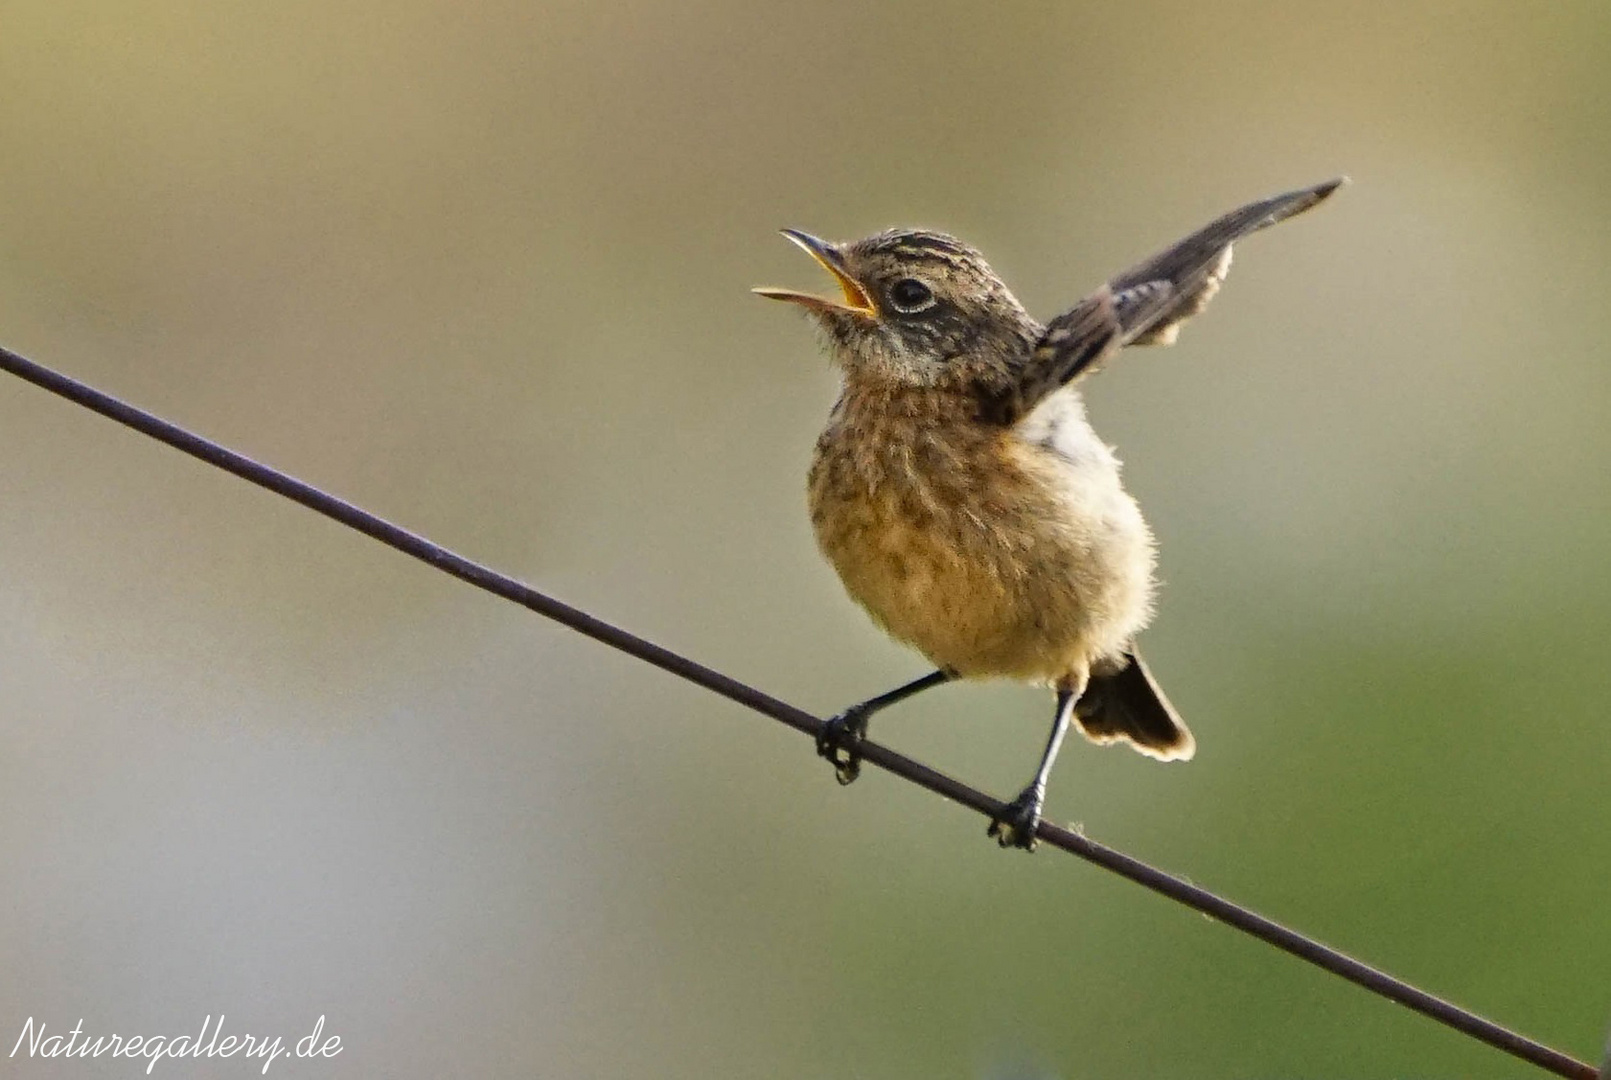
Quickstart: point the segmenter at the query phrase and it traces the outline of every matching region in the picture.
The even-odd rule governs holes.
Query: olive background
[[[980,246],[1032,311],[1045,319],[1121,268],[1243,201],[1347,172],[1355,181],[1319,210],[1242,243],[1227,288],[1173,349],[1130,352],[1087,386],[1090,411],[1161,540],[1163,594],[1144,648],[1200,743],[1189,766],[1071,742],[1053,779],[1048,814],[1581,1057],[1598,1061],[1611,1014],[1611,673],[1611,369],[1611,11],[1602,3],[663,4],[277,0],[274,4],[9,0],[0,7],[0,340],[822,715],[926,670],[855,610],[813,548],[802,475],[837,382],[798,313],[747,295],[750,285],[827,286],[778,226],[849,239],[896,223],[944,228]],[[223,1012],[226,1032],[303,1036],[322,1013],[344,1050],[332,1061],[276,1063],[270,1075],[965,1078],[1530,1076],[1529,1067],[1069,857],[998,852],[978,818],[874,770],[843,790],[801,737],[8,377],[0,382],[0,1051],[34,1018],[56,1031],[180,1036]],[[879,718],[876,737],[1003,796],[1028,778],[1050,717],[1044,690],[989,684],[943,689]],[[146,1062],[27,1062],[16,1056],[7,1076],[130,1076]],[[161,1061],[153,1076],[248,1076],[257,1063]]]

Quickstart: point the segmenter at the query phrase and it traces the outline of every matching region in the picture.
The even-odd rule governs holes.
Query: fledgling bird
[[[924,230],[890,230],[847,245],[831,243],[793,229],[783,231],[835,277],[842,299],[775,288],[756,289],[762,296],[797,303],[813,316],[843,377],[843,390],[816,445],[809,477],[809,502],[816,539],[850,594],[885,631],[920,650],[939,670],[833,716],[817,741],[843,784],[855,779],[869,719],[877,711],[948,680],[1002,677],[1048,685],[1057,693],[1053,728],[1034,779],[989,827],[1002,846],[1034,847],[1049,773],[1071,720],[1096,743],[1126,742],[1143,754],[1164,761],[1191,759],[1196,743],[1141,660],[1133,642],[1153,612],[1155,543],[1137,505],[1122,487],[1119,461],[1088,424],[1076,383],[1126,345],[1173,344],[1183,322],[1203,309],[1226,277],[1235,240],[1317,205],[1346,180],[1342,178],[1250,204],[1221,218],[1112,280],[1044,327],[1029,315],[976,250],[948,235]]]

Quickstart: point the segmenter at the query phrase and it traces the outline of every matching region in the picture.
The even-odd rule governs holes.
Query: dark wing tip
[[[1351,176],[1344,174],[1314,186],[1313,190],[1319,198],[1323,199],[1342,187],[1352,183]]]
[[[1272,224],[1310,209],[1328,198],[1342,187],[1351,182],[1348,176],[1344,175],[1310,187],[1294,191],[1270,200],[1275,206],[1268,223]]]
[[[1306,211],[1326,199],[1348,181],[1346,177],[1337,177],[1322,183],[1254,201],[1224,215],[1149,259],[1112,279],[1110,283],[1117,293],[1152,280],[1164,280],[1185,291],[1192,276],[1206,270],[1219,260],[1223,249],[1246,236]]]

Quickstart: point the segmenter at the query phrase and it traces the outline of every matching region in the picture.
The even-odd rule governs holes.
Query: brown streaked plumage
[[[1155,553],[1152,535],[1120,479],[1119,461],[1089,426],[1075,383],[1126,345],[1172,344],[1183,322],[1203,309],[1224,281],[1235,240],[1317,204],[1344,181],[1335,181],[1250,204],[1223,217],[1116,278],[1044,327],[1030,317],[977,251],[944,233],[895,229],[843,246],[792,230],[784,232],[834,275],[842,300],[771,288],[756,292],[800,304],[814,316],[844,377],[843,391],[817,444],[808,482],[812,522],[820,545],[850,594],[886,632],[923,652],[940,670],[833,717],[818,744],[845,784],[856,778],[859,746],[873,712],[948,679],[1003,677],[1049,685],[1057,694],[1056,719],[1035,779],[990,828],[1001,844],[1032,848],[1049,771],[1071,720],[1096,743],[1121,742],[1160,760],[1189,760],[1196,745],[1133,647],[1152,615]]]

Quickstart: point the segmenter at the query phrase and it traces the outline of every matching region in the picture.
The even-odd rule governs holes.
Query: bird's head
[[[1040,329],[976,250],[945,234],[918,230],[890,230],[850,244],[835,244],[790,228],[782,233],[806,251],[833,276],[843,296],[823,297],[781,288],[757,288],[757,294],[801,305],[822,326],[832,357],[848,378],[896,382],[911,385],[935,385],[979,367],[997,368],[1031,349]]]

